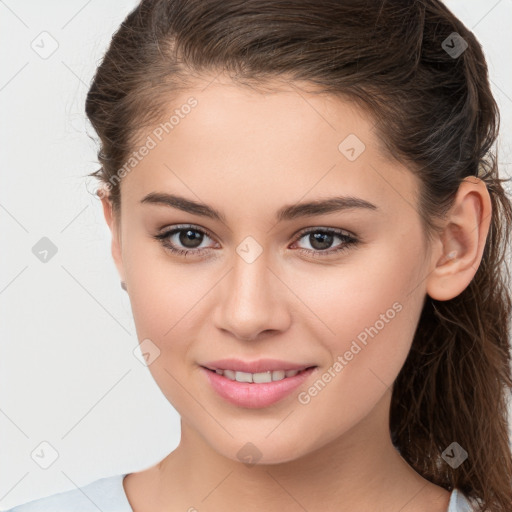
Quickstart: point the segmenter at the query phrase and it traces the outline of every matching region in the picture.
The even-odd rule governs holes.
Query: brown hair
[[[436,221],[444,218],[464,177],[477,176],[485,182],[492,201],[492,219],[482,261],[472,281],[460,295],[448,301],[436,301],[427,296],[410,353],[394,384],[390,417],[391,440],[404,458],[421,476],[450,491],[456,487],[482,504],[479,510],[512,511],[512,460],[508,430],[507,402],[512,386],[509,331],[511,315],[510,274],[505,260],[512,224],[512,206],[499,179],[495,144],[499,125],[499,113],[489,85],[487,66],[481,47],[473,34],[438,0],[412,0],[398,2],[351,0],[143,0],[128,16],[116,32],[90,87],[85,110],[100,139],[100,169],[92,174],[109,186],[113,208],[119,213],[120,187],[112,181],[133,150],[140,129],[160,119],[173,93],[186,90],[198,74],[226,71],[239,83],[262,85],[270,78],[315,84],[323,91],[355,100],[373,115],[379,136],[390,156],[406,164],[422,182],[419,209],[427,237],[439,230]],[[468,460],[455,468],[446,462],[442,452],[455,440],[468,454]]]

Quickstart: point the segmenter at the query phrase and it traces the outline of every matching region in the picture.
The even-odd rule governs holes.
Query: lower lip
[[[292,377],[287,377],[279,381],[275,381],[267,383],[248,383],[231,380],[204,367],[201,367],[213,389],[223,398],[236,406],[250,408],[261,408],[269,406],[277,402],[287,396],[310,376],[318,367],[313,367],[300,372]]]

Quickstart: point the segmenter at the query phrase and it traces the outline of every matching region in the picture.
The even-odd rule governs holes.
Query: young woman
[[[215,511],[299,511],[460,512],[472,510],[512,511],[512,466],[507,424],[507,401],[512,387],[509,339],[511,303],[506,256],[512,222],[512,206],[502,186],[493,145],[497,136],[499,114],[490,90],[485,59],[475,36],[438,0],[391,2],[293,0],[143,0],[117,30],[87,95],[86,112],[100,138],[99,194],[112,235],[112,255],[130,300],[141,347],[155,381],[182,418],[181,444],[158,464],[139,472],[102,478],[83,488],[30,502],[12,511],[101,510],[105,512]]]

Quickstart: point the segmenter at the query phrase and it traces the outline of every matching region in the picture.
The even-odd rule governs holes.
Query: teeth
[[[222,374],[227,378],[231,380],[236,380],[236,372],[231,370],[224,370]]]
[[[252,382],[257,383],[267,383],[272,381],[273,380],[272,376],[272,372],[268,371],[269,372],[256,373],[252,374]]]
[[[237,380],[239,382],[252,382],[253,380],[253,375],[254,374],[237,371],[235,374],[235,380]]]
[[[215,372],[231,380],[235,380],[239,382],[260,383],[266,383],[281,380],[288,377],[292,377],[297,374],[300,370],[292,370],[286,371],[282,370],[270,371],[258,373],[251,373],[229,370],[228,369],[224,370],[216,369]]]

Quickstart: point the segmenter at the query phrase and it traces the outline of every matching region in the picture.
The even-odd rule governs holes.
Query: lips
[[[253,361],[245,361],[234,358],[228,358],[200,363],[201,373],[214,391],[224,400],[238,407],[253,408],[260,408],[269,406],[278,402],[286,397],[318,371],[318,366],[312,363],[301,363],[283,360],[265,358]]]
[[[261,408],[276,404],[291,394],[298,387],[314,377],[318,370],[318,366],[309,366],[309,368],[299,371],[292,376],[269,382],[254,382],[232,380],[224,375],[217,373],[224,371],[217,369],[214,371],[201,365],[200,369],[202,374],[213,391],[224,400],[237,407],[252,408]],[[285,373],[278,370],[272,372]],[[290,370],[293,373],[298,370]],[[245,372],[235,372],[242,373],[242,377]],[[230,370],[223,370],[228,373]],[[304,367],[303,364],[298,367]]]

